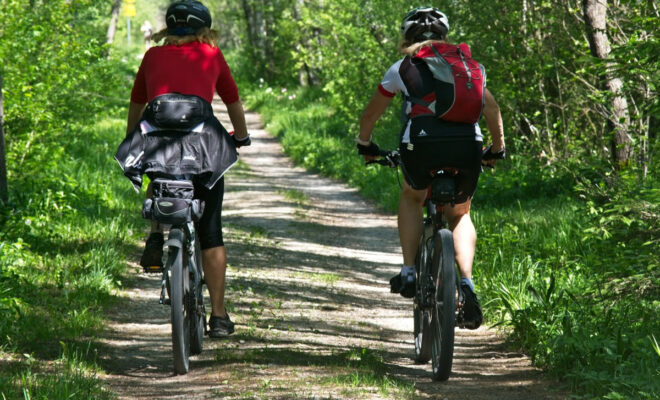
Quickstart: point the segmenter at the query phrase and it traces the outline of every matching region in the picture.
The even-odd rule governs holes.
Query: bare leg
[[[422,233],[423,210],[422,205],[426,195],[426,190],[415,190],[404,181],[400,199],[398,217],[398,227],[403,256],[403,264],[409,266],[414,266],[415,259]]]
[[[455,253],[455,258],[459,268],[462,277],[471,279],[472,275],[472,269],[476,246],[476,232],[469,213],[471,202],[469,199],[467,202],[453,206],[445,206],[445,215],[448,221],[453,234]]]
[[[226,312],[224,303],[225,291],[226,269],[226,250],[224,246],[219,246],[208,249],[202,250],[203,263],[203,267],[205,275],[205,282],[208,287],[212,310],[211,315],[222,318],[226,317]]]

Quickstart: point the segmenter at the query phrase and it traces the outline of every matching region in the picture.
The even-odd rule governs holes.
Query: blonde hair
[[[398,50],[402,53],[406,55],[412,56],[416,54],[422,48],[429,45],[436,43],[448,43],[447,39],[440,40],[436,39],[432,39],[421,42],[413,42],[408,40],[402,39],[398,45]]]
[[[152,35],[153,42],[158,42],[164,39],[163,45],[174,45],[178,46],[189,43],[194,42],[206,43],[213,47],[217,47],[217,43],[219,39],[219,34],[218,32],[207,27],[203,27],[193,34],[182,36],[173,35],[169,34],[168,29],[166,28]]]

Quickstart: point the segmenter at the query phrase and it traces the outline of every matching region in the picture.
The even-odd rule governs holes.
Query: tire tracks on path
[[[203,354],[191,358],[191,372],[183,377],[172,374],[169,308],[159,305],[160,276],[132,274],[127,279],[118,304],[107,316],[108,328],[100,344],[99,359],[106,372],[100,376],[121,399],[265,398],[269,399],[383,399],[396,398],[445,399],[556,399],[565,397],[550,390],[551,382],[522,354],[508,350],[495,331],[483,327],[475,331],[457,330],[453,372],[447,383],[431,382],[429,364],[419,366],[413,362],[412,312],[411,301],[389,293],[388,279],[399,270],[400,256],[395,216],[385,214],[344,184],[297,168],[283,153],[278,141],[263,130],[258,114],[248,113],[247,118],[253,146],[239,149],[241,164],[227,174],[223,221],[229,262],[227,295],[229,312],[236,323],[236,334],[225,340],[205,340]],[[214,110],[225,126],[230,126],[224,107],[216,101]],[[130,270],[140,271],[134,261]]]

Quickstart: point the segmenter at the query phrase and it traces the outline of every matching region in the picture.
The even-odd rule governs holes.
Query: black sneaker
[[[219,338],[228,336],[234,332],[234,324],[231,320],[228,313],[225,318],[215,316],[211,316],[209,320],[209,337]]]
[[[402,296],[406,298],[413,298],[415,295],[415,279],[414,275],[410,275],[406,277],[405,282],[402,278],[400,273],[390,278],[390,285],[391,293],[398,293]]]
[[[461,290],[463,291],[464,297],[463,306],[460,314],[457,319],[457,323],[460,328],[472,329],[476,329],[480,327],[483,321],[483,315],[476,295],[469,286],[465,284],[461,284]]]
[[[163,268],[163,253],[164,237],[162,233],[156,232],[151,233],[146,242],[145,249],[140,260],[140,264],[144,269],[145,272],[161,272]]]

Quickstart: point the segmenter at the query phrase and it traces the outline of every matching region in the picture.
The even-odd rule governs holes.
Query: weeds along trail
[[[191,359],[191,372],[183,377],[172,374],[169,310],[158,304],[159,277],[134,274],[127,284],[119,305],[108,317],[108,329],[100,355],[104,379],[121,398],[156,398],[381,399],[399,398],[498,399],[555,398],[540,374],[523,355],[507,351],[495,332],[485,329],[458,332],[453,375],[448,384],[438,384],[430,381],[430,366],[413,364],[412,314],[410,301],[389,293],[388,278],[397,272],[400,259],[395,216],[382,214],[347,186],[298,169],[283,154],[278,142],[263,130],[257,115],[247,115],[254,145],[239,150],[241,161],[227,176],[223,221],[229,261],[227,294],[229,311],[236,324],[236,334],[225,340],[205,340],[203,354]],[[216,114],[229,126],[224,109],[216,103]]]

